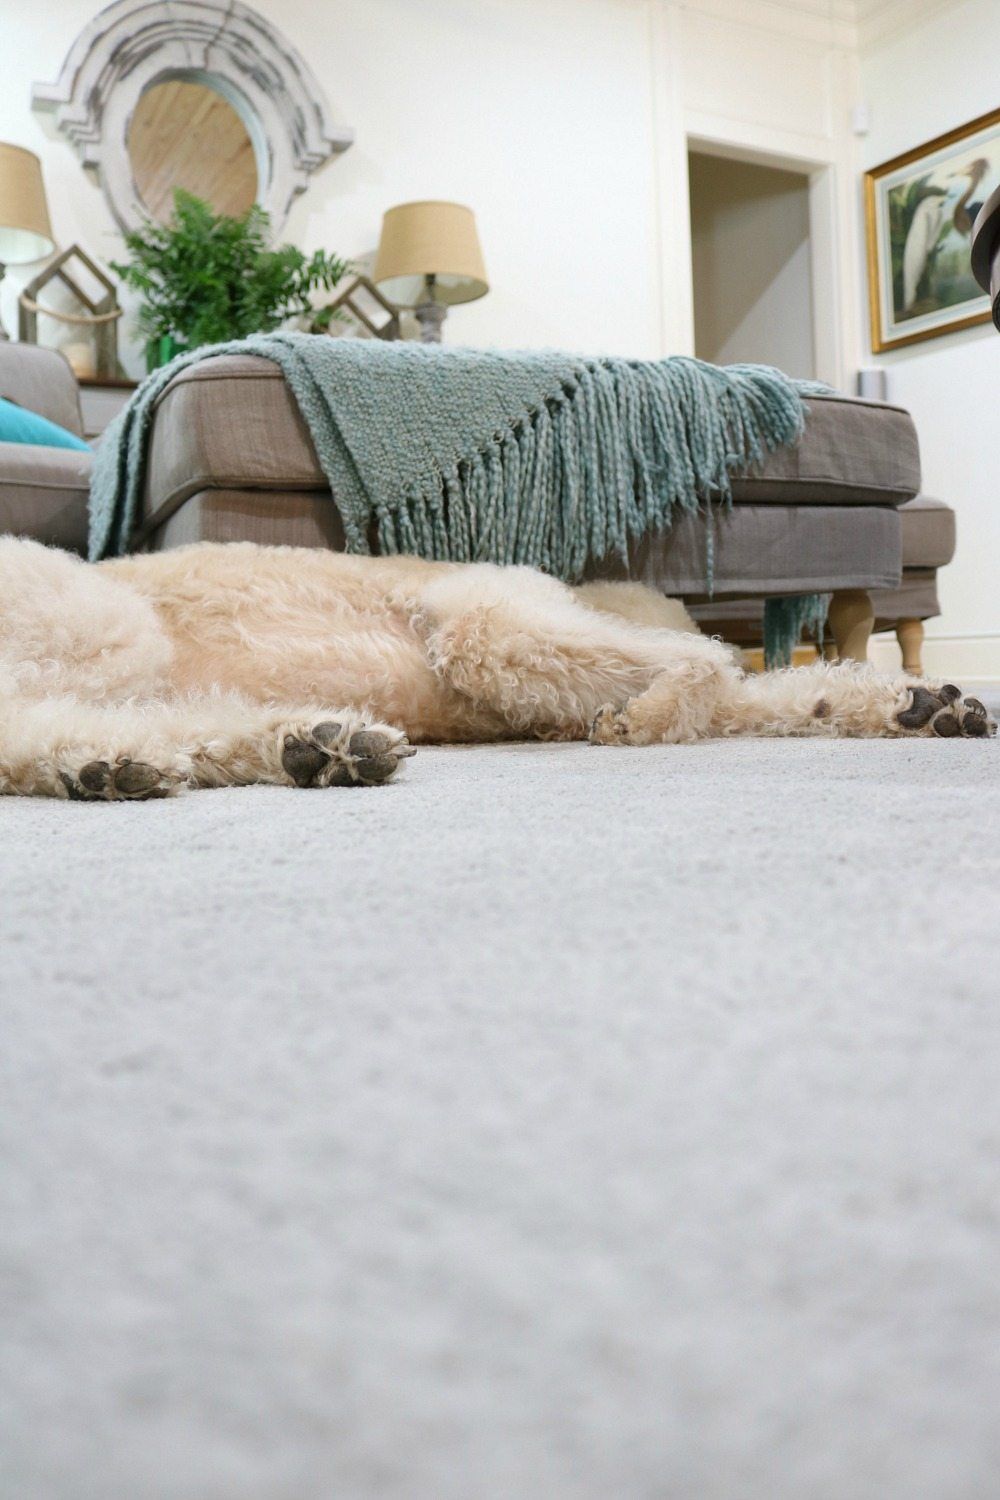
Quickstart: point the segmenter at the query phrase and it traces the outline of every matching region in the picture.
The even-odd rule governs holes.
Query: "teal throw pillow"
[[[0,441],[89,451],[89,445],[80,437],[34,412],[18,406],[6,399],[0,397]]]

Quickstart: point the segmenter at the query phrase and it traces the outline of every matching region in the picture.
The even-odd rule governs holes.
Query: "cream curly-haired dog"
[[[650,590],[610,585],[574,590],[532,569],[432,563],[411,557],[361,558],[312,549],[205,544],[93,565],[26,540],[0,539],[0,792],[102,800],[160,797],[176,788],[264,782],[319,787],[385,783],[415,742],[487,741],[516,737],[581,739],[614,746],[687,741],[722,735],[989,735],[997,729],[981,703],[949,685],[936,688],[847,664],[745,676],[723,643],[665,627],[670,607]]]

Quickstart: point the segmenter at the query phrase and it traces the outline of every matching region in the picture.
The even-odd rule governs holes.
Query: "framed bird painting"
[[[991,320],[990,300],[973,279],[970,264],[970,235],[978,209],[1000,183],[1000,113],[997,109],[865,173],[866,218],[872,351],[883,352]]]

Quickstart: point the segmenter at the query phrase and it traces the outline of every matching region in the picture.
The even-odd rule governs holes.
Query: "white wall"
[[[958,548],[955,562],[940,575],[943,616],[928,625],[927,666],[948,674],[1000,678],[1000,446],[1000,337],[990,324],[878,357],[865,354],[865,362],[887,368],[890,398],[911,409],[920,435],[925,491],[948,501],[958,513]],[[874,166],[998,106],[996,58],[1000,55],[1000,4],[995,0],[965,0],[917,21],[861,54],[861,83],[871,113],[871,130],[864,144],[864,166]]]
[[[408,198],[441,196],[469,202],[477,211],[492,287],[489,297],[452,313],[451,339],[503,345],[559,345],[640,355],[693,350],[686,162],[688,133],[788,157],[791,166],[839,161],[846,27],[830,16],[848,1],[796,0],[796,7],[754,0],[254,0],[309,60],[338,118],[356,128],[356,143],[322,170],[293,211],[285,234],[310,249],[322,244],[359,259],[374,250],[383,208]],[[73,39],[98,8],[89,0],[1,0],[3,49],[0,136],[40,152],[59,245],[77,240],[104,261],[120,253],[120,242],[99,190],[84,176],[64,139],[51,139],[28,106],[32,82],[53,80]],[[839,334],[816,352],[822,373],[837,378],[849,359],[853,320],[847,340]],[[35,271],[12,268],[1,299],[5,318],[15,324],[15,290]],[[850,257],[837,282],[854,274]]]
[[[689,159],[694,306],[695,354],[714,363],[763,362],[802,378],[814,377],[814,357],[808,180],[804,175],[693,152]]]
[[[323,245],[355,258],[374,251],[384,208],[409,198],[442,197],[470,203],[476,211],[492,289],[484,300],[453,311],[447,335],[453,340],[504,345],[558,345],[646,356],[659,352],[658,284],[654,262],[652,128],[647,8],[630,0],[252,0],[308,59],[338,119],[356,128],[356,143],[322,169],[293,210],[284,235],[310,249]],[[90,0],[2,0],[3,87],[0,91],[0,139],[28,146],[42,156],[55,233],[61,247],[77,239],[103,261],[119,253],[120,244],[100,190],[85,178],[67,142],[49,138],[29,106],[31,83],[53,80],[75,35],[100,7]],[[11,268],[2,310],[8,328],[17,327],[13,291],[38,269]]]

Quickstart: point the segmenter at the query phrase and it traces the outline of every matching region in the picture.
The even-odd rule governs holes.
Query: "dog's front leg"
[[[354,710],[335,711],[323,706],[296,708],[256,705],[234,695],[214,694],[165,702],[96,706],[69,699],[6,699],[0,711],[0,793],[62,797],[80,801],[145,800],[164,796],[181,787],[213,787],[259,783],[304,787],[375,785],[388,781],[411,750],[402,731],[368,722]]]
[[[132,705],[97,706],[66,695],[41,698],[4,695],[0,699],[0,794],[27,796],[44,796],[82,800],[142,800],[165,795],[191,778],[192,765],[179,750],[161,713]]]

